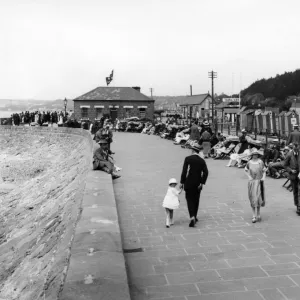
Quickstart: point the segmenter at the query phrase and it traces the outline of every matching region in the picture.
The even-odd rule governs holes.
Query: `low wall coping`
[[[103,299],[108,300],[130,300],[130,294],[123,250],[118,216],[111,175],[100,171],[93,171],[91,166],[86,178],[81,209],[81,214],[77,222],[71,248],[71,255],[68,266],[62,275],[65,279],[59,297],[60,300],[99,300]],[[90,131],[82,129],[59,127],[40,127],[0,125],[0,133],[8,134],[12,131],[25,132],[35,134],[66,134],[83,136],[88,139],[90,146],[91,156],[94,145]]]
[[[88,175],[82,203],[82,213],[77,225],[71,251],[71,257],[63,290],[59,299],[62,300],[98,300],[102,299],[109,300],[130,300],[130,295],[122,244],[116,204],[113,188],[111,175],[100,171],[90,171]]]

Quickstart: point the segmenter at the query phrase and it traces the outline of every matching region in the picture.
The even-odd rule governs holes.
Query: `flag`
[[[109,77],[106,77],[106,80],[107,86],[110,84],[113,79],[113,71],[114,73],[113,69]]]

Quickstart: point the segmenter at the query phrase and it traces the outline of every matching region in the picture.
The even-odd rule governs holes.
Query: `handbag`
[[[261,190],[262,202],[261,206],[264,207],[265,205],[265,194],[264,185],[264,181],[262,180],[260,180],[260,186]]]

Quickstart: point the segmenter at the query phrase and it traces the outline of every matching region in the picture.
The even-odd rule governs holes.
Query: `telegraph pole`
[[[212,121],[214,127],[215,125],[214,110],[214,103],[215,105],[214,100],[214,79],[217,78],[217,72],[211,71],[212,72],[208,72],[208,77],[212,79]]]

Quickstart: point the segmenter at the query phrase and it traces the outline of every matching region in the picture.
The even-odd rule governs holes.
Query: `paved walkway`
[[[165,226],[165,218],[162,201],[167,189],[169,178],[176,177],[179,181],[184,158],[191,152],[158,137],[131,133],[115,133],[112,148],[116,153],[117,164],[123,168],[122,177],[114,182],[114,188],[117,202],[125,252],[138,251],[142,248],[142,252],[126,253],[132,300],[157,299],[190,300],[249,300],[261,300],[300,299],[300,218],[296,215],[291,193],[282,188],[283,180],[266,179],[267,206],[262,211],[262,223],[251,224],[252,213],[247,197],[247,178],[242,169],[224,167],[228,161],[206,160],[210,172],[207,184],[202,193],[200,203],[199,222],[195,228],[188,228],[188,216],[184,193],[181,196],[181,208],[175,212],[175,225],[168,230]]]

